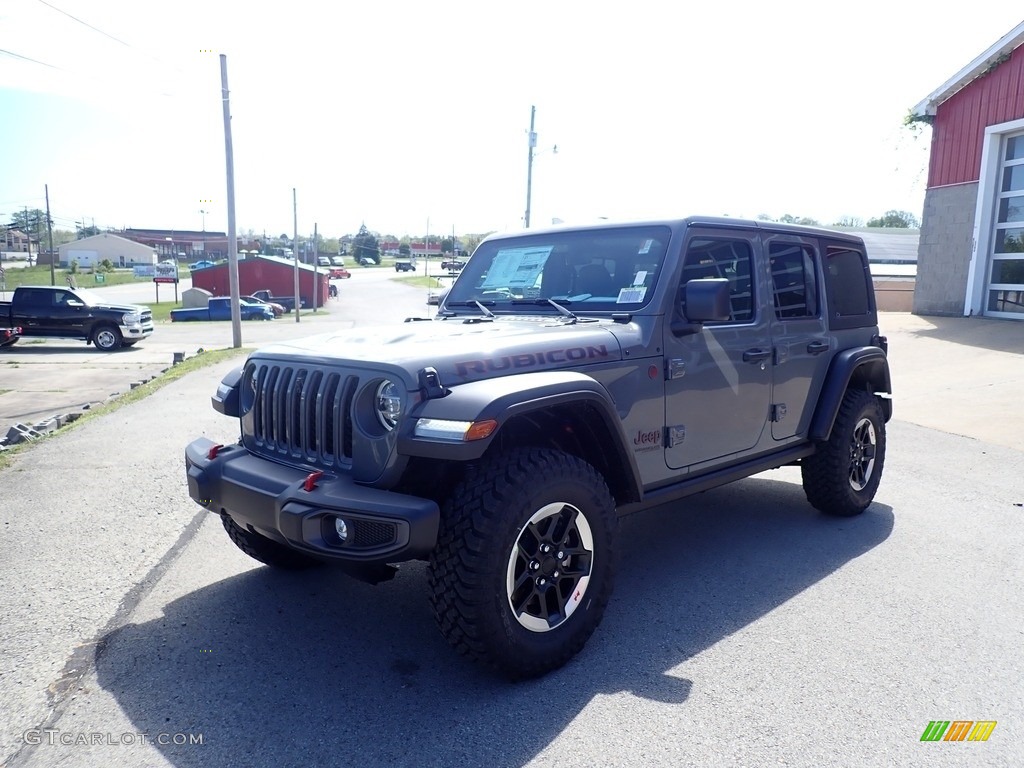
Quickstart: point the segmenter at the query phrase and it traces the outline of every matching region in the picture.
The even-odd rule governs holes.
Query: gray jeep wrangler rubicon
[[[224,447],[200,437],[185,449],[190,497],[220,516],[233,542],[251,557],[275,567],[297,568],[328,560],[371,582],[387,579],[399,561],[427,560],[431,603],[442,633],[456,649],[514,679],[538,676],[562,665],[581,649],[598,624],[612,590],[618,517],[785,465],[799,464],[808,501],[827,515],[855,516],[871,503],[881,480],[891,402],[886,339],[880,335],[864,243],[850,234],[760,222],[696,217],[678,220],[531,231],[490,237],[480,244],[432,319],[282,343],[257,351],[223,380],[212,400],[217,411],[240,419],[240,441]]]

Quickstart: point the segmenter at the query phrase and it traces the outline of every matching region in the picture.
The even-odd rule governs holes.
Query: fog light
[[[340,541],[343,543],[347,540],[349,533],[347,524],[341,517],[335,517],[334,519],[335,531]]]

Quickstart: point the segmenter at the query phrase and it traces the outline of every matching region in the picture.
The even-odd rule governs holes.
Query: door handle
[[[743,352],[742,358],[744,362],[754,363],[763,361],[770,357],[771,353],[770,350],[754,349]]]
[[[829,342],[817,341],[807,344],[807,352],[812,355],[820,354],[827,351],[830,347]]]

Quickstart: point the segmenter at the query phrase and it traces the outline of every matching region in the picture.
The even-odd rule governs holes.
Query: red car
[[[331,267],[329,274],[330,279],[346,279],[351,277],[351,273],[344,267]]]
[[[241,296],[240,298],[245,301],[255,304],[262,304],[270,307],[273,312],[275,318],[282,316],[285,312],[283,305],[251,296]]]

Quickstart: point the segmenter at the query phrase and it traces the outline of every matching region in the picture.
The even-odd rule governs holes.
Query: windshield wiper
[[[492,300],[481,301],[474,299],[472,300],[457,302],[448,302],[447,307],[455,306],[476,307],[487,317],[492,318],[496,316],[486,307],[491,306],[495,306],[496,302]]]
[[[570,318],[574,321],[578,320],[577,316],[565,307],[573,302],[568,299],[562,299],[556,300],[549,298],[540,298],[538,299],[515,299],[510,302],[514,305],[527,304],[539,306],[550,305],[555,307],[563,316]]]

